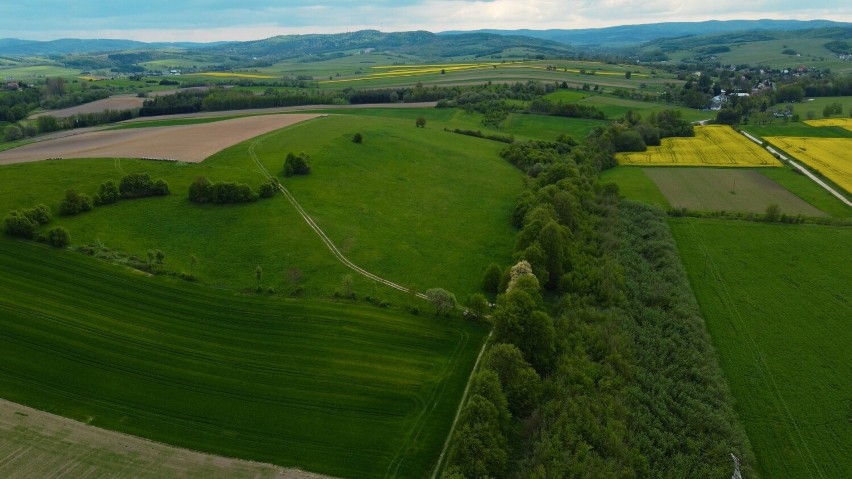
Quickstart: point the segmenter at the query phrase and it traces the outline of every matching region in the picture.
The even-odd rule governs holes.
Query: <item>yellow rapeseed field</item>
[[[659,166],[719,166],[732,167],[781,166],[780,161],[756,144],[726,125],[695,126],[695,137],[687,138],[664,138],[659,147],[649,147],[646,152],[619,153],[615,156],[619,164],[626,165]]]
[[[803,122],[811,126],[818,127],[835,126],[839,126],[843,127],[852,126],[852,118],[823,118],[825,119],[813,120],[807,120]]]
[[[820,173],[848,192],[852,193],[852,139],[848,138],[783,137],[765,137],[764,139]]]
[[[440,74],[443,70],[445,73],[485,69],[493,69],[501,64],[496,63],[480,63],[476,64],[446,64],[412,65],[376,66],[370,68],[377,70],[388,70],[373,73],[357,78],[348,78],[322,81],[319,83],[336,83],[402,77],[435,74]]]
[[[852,118],[824,118],[826,119],[812,120],[806,120],[804,123],[814,127],[830,127],[832,126],[841,127],[846,129],[852,131]]]

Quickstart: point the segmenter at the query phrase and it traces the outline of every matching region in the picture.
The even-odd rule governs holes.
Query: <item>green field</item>
[[[507,219],[522,187],[521,174],[497,155],[504,144],[447,132],[429,123],[425,129],[415,128],[413,119],[335,115],[267,135],[255,150],[269,171],[280,173],[286,153],[305,151],[312,156],[313,174],[284,182],[344,253],[358,265],[395,282],[423,290],[434,287],[449,289],[461,299],[478,290],[482,271],[490,262],[509,263],[514,232]],[[247,152],[253,140],[228,149],[199,164],[104,159],[41,162],[0,167],[0,212],[45,203],[55,212],[68,187],[94,195],[99,184],[131,172],[147,172],[154,178],[165,178],[173,193],[170,197],[125,201],[70,218],[58,218],[52,222],[69,228],[74,246],[99,241],[108,248],[144,258],[148,249],[161,249],[166,255],[164,270],[189,272],[191,255],[199,259],[194,273],[206,284],[237,290],[253,289],[255,266],[264,268],[264,286],[285,294],[300,290],[304,295],[330,297],[339,286],[343,275],[348,274],[282,196],[250,204],[222,206],[192,204],[185,197],[189,184],[200,174],[214,181],[239,181],[257,187],[264,177]],[[354,274],[358,296],[388,297],[392,292]],[[365,136],[362,146],[350,141],[356,131]]]
[[[594,106],[605,113],[608,118],[612,119],[622,117],[627,111],[631,111],[639,113],[644,116],[652,112],[658,112],[664,110],[673,110],[681,112],[682,118],[688,121],[696,121],[712,119],[715,115],[711,112],[696,110],[673,104],[648,102],[621,98],[609,95],[594,95],[585,98],[577,103]]]
[[[469,373],[487,328],[455,319],[437,319],[344,304],[240,296],[179,281],[142,275],[74,253],[3,238],[0,244],[0,394],[7,399],[99,426],[203,451],[302,468],[343,477],[427,477],[438,456]]]
[[[646,173],[644,168],[629,166],[617,166],[606,170],[601,173],[600,178],[600,183],[615,183],[619,188],[621,196],[630,199],[658,206],[664,209],[670,209],[669,202],[657,186]]]
[[[756,469],[766,478],[830,478],[852,477],[852,465],[848,454],[852,447],[852,424],[849,420],[852,383],[849,379],[849,366],[852,362],[852,331],[848,323],[850,309],[849,286],[852,282],[852,228],[805,225],[771,225],[762,223],[699,219],[671,219],[670,223],[689,277],[710,331],[757,459]]]

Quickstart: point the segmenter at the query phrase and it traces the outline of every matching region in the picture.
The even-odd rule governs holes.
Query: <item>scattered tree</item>
[[[467,306],[472,314],[477,318],[481,318],[488,307],[488,302],[485,296],[481,293],[474,293],[469,295],[466,302]]]
[[[87,195],[77,192],[73,189],[66,190],[65,198],[60,202],[59,213],[64,216],[71,216],[83,212],[91,210],[92,206],[91,198]]]
[[[274,196],[278,190],[278,186],[279,184],[277,178],[271,177],[259,186],[258,194],[260,198],[269,198]]]
[[[97,193],[94,198],[94,205],[100,205],[109,204],[117,202],[121,198],[121,194],[117,185],[112,180],[108,180],[100,185]]]
[[[457,306],[457,300],[453,294],[442,288],[433,288],[426,291],[425,294],[435,307],[436,315],[437,316],[443,313],[447,313]]]
[[[426,124],[426,119],[422,116],[418,116],[415,123],[417,128],[424,128]]]
[[[63,226],[58,226],[51,229],[48,233],[47,240],[48,244],[54,247],[60,248],[64,248],[70,244],[70,234]]]
[[[483,276],[482,283],[482,288],[485,292],[495,294],[499,292],[500,279],[502,275],[501,267],[498,264],[493,262],[487,268]]]
[[[284,171],[283,169],[284,176],[302,175],[306,175],[311,172],[311,168],[309,164],[309,157],[306,153],[302,152],[297,155],[291,152],[287,156],[284,163]]]
[[[361,133],[355,133],[352,138],[352,142],[356,143],[357,144],[361,144],[363,141],[363,137]]]
[[[38,225],[24,214],[17,210],[13,210],[8,213],[3,222],[4,232],[9,235],[28,239],[32,239],[35,235]]]

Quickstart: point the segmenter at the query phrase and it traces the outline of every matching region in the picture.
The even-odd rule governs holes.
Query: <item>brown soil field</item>
[[[0,152],[0,165],[60,158],[136,158],[159,159],[189,162],[200,162],[217,152],[242,141],[319,116],[315,114],[291,114],[287,115],[270,115],[247,117],[202,124],[117,130],[98,131],[39,142]]]
[[[667,199],[672,208],[685,208],[698,211],[719,211],[764,213],[768,205],[777,204],[783,213],[789,215],[826,216],[825,213],[796,196],[775,182],[755,171],[742,169],[681,167],[642,168]]]
[[[108,110],[130,110],[140,108],[146,98],[140,98],[135,95],[120,95],[64,109],[48,111],[32,115],[32,118],[49,115],[57,118],[65,118],[79,114],[96,113],[102,112]]]
[[[122,477],[145,478],[163,478],[310,479],[332,479],[328,477],[293,469],[285,469],[272,465],[216,456],[174,447],[119,433],[101,429],[0,399],[0,478],[58,478],[84,477],[93,479]]]

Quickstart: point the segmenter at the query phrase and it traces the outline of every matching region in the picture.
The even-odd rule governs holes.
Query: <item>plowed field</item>
[[[0,164],[22,163],[55,158],[145,158],[171,160],[187,162],[200,162],[215,153],[242,141],[316,117],[316,114],[291,114],[287,115],[269,115],[240,118],[211,123],[151,128],[99,131],[30,144],[0,153]]]

